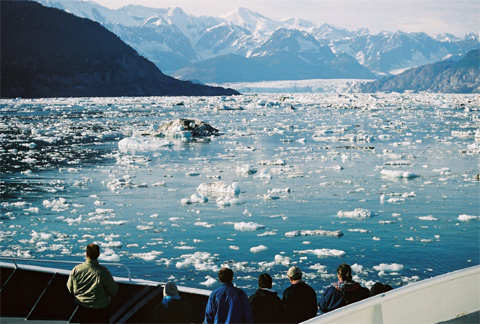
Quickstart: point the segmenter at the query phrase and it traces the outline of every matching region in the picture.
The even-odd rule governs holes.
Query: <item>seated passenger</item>
[[[163,293],[164,297],[161,303],[156,306],[154,310],[155,320],[160,323],[192,323],[192,312],[191,305],[186,301],[182,300],[178,293],[178,289],[175,283],[171,282],[167,282],[164,287]]]
[[[350,266],[346,264],[341,264],[337,269],[337,274],[339,281],[328,287],[320,299],[320,300],[318,305],[321,311],[325,313],[366,298],[370,297],[370,291],[353,280]]]
[[[277,292],[272,289],[272,277],[267,273],[263,273],[259,275],[258,283],[259,289],[257,289],[255,293],[248,298],[252,309],[253,317],[255,323],[282,323],[286,321],[284,308],[281,299],[277,296]]]

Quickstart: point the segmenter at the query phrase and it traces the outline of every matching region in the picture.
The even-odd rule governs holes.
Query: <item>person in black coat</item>
[[[159,323],[192,323],[192,318],[193,316],[191,306],[187,301],[182,300],[179,295],[177,286],[172,282],[167,282],[164,287],[163,295],[164,295],[162,302],[157,305],[154,310],[154,314],[155,320]]]
[[[291,286],[284,290],[282,301],[287,314],[287,318],[290,323],[300,323],[316,316],[318,308],[317,307],[317,299],[315,290],[304,282],[302,279],[302,271],[297,267],[293,266],[288,270],[287,274],[291,283]]]
[[[249,297],[249,301],[251,306],[254,320],[255,323],[283,323],[286,321],[284,308],[281,299],[277,296],[277,292],[272,289],[272,278],[267,272],[259,275],[258,284],[259,287],[254,294]]]
[[[370,291],[353,280],[350,266],[346,264],[341,264],[337,269],[337,274],[339,281],[328,287],[320,299],[318,306],[323,313],[328,312],[347,305],[364,299],[370,297]]]

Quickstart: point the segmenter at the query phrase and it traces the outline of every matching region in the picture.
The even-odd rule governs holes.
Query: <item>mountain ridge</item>
[[[204,86],[185,81],[177,80],[162,73],[154,64],[138,54],[134,49],[127,45],[117,36],[96,22],[70,14],[58,9],[45,7],[34,1],[19,0],[15,1],[2,1],[1,20],[2,37],[1,42],[1,97],[15,97],[32,98],[43,97],[122,96],[183,95],[230,95],[239,93],[231,89]]]
[[[456,61],[452,60],[447,60],[410,69],[398,75],[389,77],[364,84],[359,87],[362,92],[398,92],[413,91],[417,92],[421,91],[432,92],[457,93],[480,93],[480,49],[469,51],[462,59]]]
[[[112,30],[140,53],[155,63],[163,71],[170,74],[193,64],[200,65],[204,62],[210,64],[213,58],[232,54],[246,57],[269,40],[277,28],[295,29],[307,32],[318,40],[320,44],[329,46],[334,54],[346,54],[351,56],[378,76],[396,74],[409,68],[439,61],[447,55],[462,55],[471,50],[480,47],[479,32],[467,34],[462,38],[451,35],[432,37],[423,33],[383,32],[374,35],[365,28],[360,28],[353,31],[327,24],[311,26],[307,23],[298,25],[295,19],[276,21],[248,9],[237,10],[224,15],[228,18],[204,16],[197,17],[187,14],[182,10],[143,8],[129,13],[129,8],[125,7],[115,10],[102,7],[101,11],[104,26]],[[65,8],[71,12],[92,19],[96,19],[83,8],[88,5],[72,0],[67,1],[57,0],[35,0],[49,5]],[[164,23],[157,26],[144,26],[142,30],[137,29],[147,17],[156,16],[166,17]],[[187,50],[195,54],[179,60],[171,60],[175,56],[182,56],[185,51],[183,46],[185,38],[189,40],[190,44]],[[178,35],[178,44],[170,37],[164,40],[159,35],[161,30],[173,29],[170,33]],[[251,21],[242,27],[235,24],[233,21]],[[134,33],[129,28],[137,28]],[[218,46],[211,46],[217,43],[222,43]],[[183,23],[178,22],[182,16]],[[228,35],[227,39],[221,35]],[[125,27],[119,28],[119,24]]]

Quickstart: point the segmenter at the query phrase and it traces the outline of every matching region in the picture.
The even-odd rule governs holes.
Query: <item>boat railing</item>
[[[50,260],[30,258],[26,258],[4,257],[0,256],[0,261],[11,262],[16,269],[21,269],[26,267],[28,263],[38,263],[43,265],[47,264],[54,265],[65,264],[76,265],[82,263],[78,261],[54,260]],[[121,263],[106,263],[100,262],[100,264],[108,267],[115,266],[122,268],[124,268],[127,274],[128,281],[132,281],[131,272],[129,268],[125,265]],[[71,269],[69,270],[64,270],[69,272]],[[32,267],[30,265],[27,266]]]

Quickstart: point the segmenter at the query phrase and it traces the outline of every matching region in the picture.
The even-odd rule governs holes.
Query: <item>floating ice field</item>
[[[0,130],[2,168],[0,232],[0,247],[2,256],[82,261],[86,243],[97,242],[102,246],[102,260],[127,264],[136,277],[175,281],[182,285],[214,288],[218,283],[215,272],[227,265],[235,271],[237,285],[253,293],[260,272],[271,272],[279,293],[288,286],[286,271],[289,266],[298,265],[305,273],[306,279],[319,293],[334,280],[336,265],[345,262],[352,264],[356,279],[368,287],[378,280],[394,287],[479,263],[480,204],[479,200],[480,100],[479,95],[413,94],[288,94],[282,93],[227,97],[69,98],[26,100],[2,100]],[[202,120],[219,129],[220,135],[192,140],[181,128],[176,134],[161,137],[140,135],[176,118],[194,118]]]

